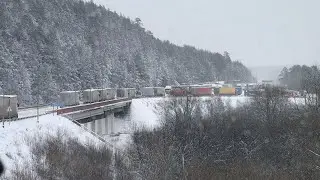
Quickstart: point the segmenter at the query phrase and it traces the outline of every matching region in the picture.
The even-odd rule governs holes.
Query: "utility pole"
[[[3,108],[4,106],[4,92],[3,92],[2,105]],[[3,124],[3,129],[4,127],[4,116],[3,114],[2,120]]]
[[[37,94],[37,123],[39,123],[39,94]]]
[[[39,75],[40,64],[38,64],[37,71],[38,75],[37,73],[37,79],[39,83],[37,89],[37,123],[39,123],[39,91],[40,93],[39,89],[41,84],[41,81],[39,79],[40,76]]]
[[[7,104],[9,104],[7,109],[8,115],[9,125],[11,120],[10,113],[12,111],[11,106],[11,100],[9,96],[9,103]]]
[[[191,105],[190,104],[192,95],[191,90],[191,86],[187,86],[189,87],[186,87],[187,102],[186,108],[188,109],[186,109],[187,113],[186,111],[188,118],[188,120],[191,120],[191,111],[190,113],[191,109]]]

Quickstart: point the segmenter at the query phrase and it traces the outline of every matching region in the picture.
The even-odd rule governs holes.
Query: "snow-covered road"
[[[27,117],[36,116],[37,114],[37,108],[30,108],[26,109],[23,109],[18,111],[18,116],[19,118],[23,118]],[[47,113],[48,112],[53,111],[53,107],[51,106],[46,106],[44,107],[39,107],[39,115],[42,115]]]

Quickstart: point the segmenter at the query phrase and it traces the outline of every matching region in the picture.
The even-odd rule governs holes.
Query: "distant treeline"
[[[279,80],[281,84],[286,86],[290,89],[295,90],[307,90],[310,84],[316,85],[320,85],[320,69],[316,66],[312,66],[310,67],[305,65],[301,66],[299,65],[295,65],[290,68],[284,67],[281,72],[279,76]]]
[[[33,104],[39,98],[40,103],[47,103],[55,101],[60,91],[65,90],[76,90],[100,87],[122,87],[155,86],[170,84],[176,81],[188,83],[193,82],[205,82],[217,79],[221,80],[236,79],[251,81],[252,76],[249,70],[240,62],[232,62],[227,51],[223,55],[202,50],[189,46],[177,46],[167,41],[162,41],[154,37],[150,31],[145,30],[139,18],[132,20],[91,2],[84,2],[80,0],[0,0],[0,92],[7,94],[18,94],[19,100],[26,104]]]

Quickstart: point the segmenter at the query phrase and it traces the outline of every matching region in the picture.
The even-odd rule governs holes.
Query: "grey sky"
[[[320,1],[316,0],[218,0],[93,0],[96,2],[104,5],[108,8],[129,17],[133,19],[137,17],[141,18],[145,28],[152,31],[156,37],[164,40],[168,40],[179,45],[187,44],[214,52],[219,52],[228,51],[234,60],[239,60],[249,66],[271,65],[304,64],[318,64],[320,61],[320,24],[318,19],[320,16],[318,9],[320,6]]]

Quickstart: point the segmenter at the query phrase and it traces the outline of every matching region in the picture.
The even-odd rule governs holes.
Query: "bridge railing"
[[[125,101],[131,100],[131,98],[120,98],[122,99],[117,99],[106,101],[99,102],[86,104],[83,104],[76,106],[67,107],[56,110],[57,114],[57,115],[64,114],[76,111],[84,110],[93,108],[103,106],[120,102]]]

